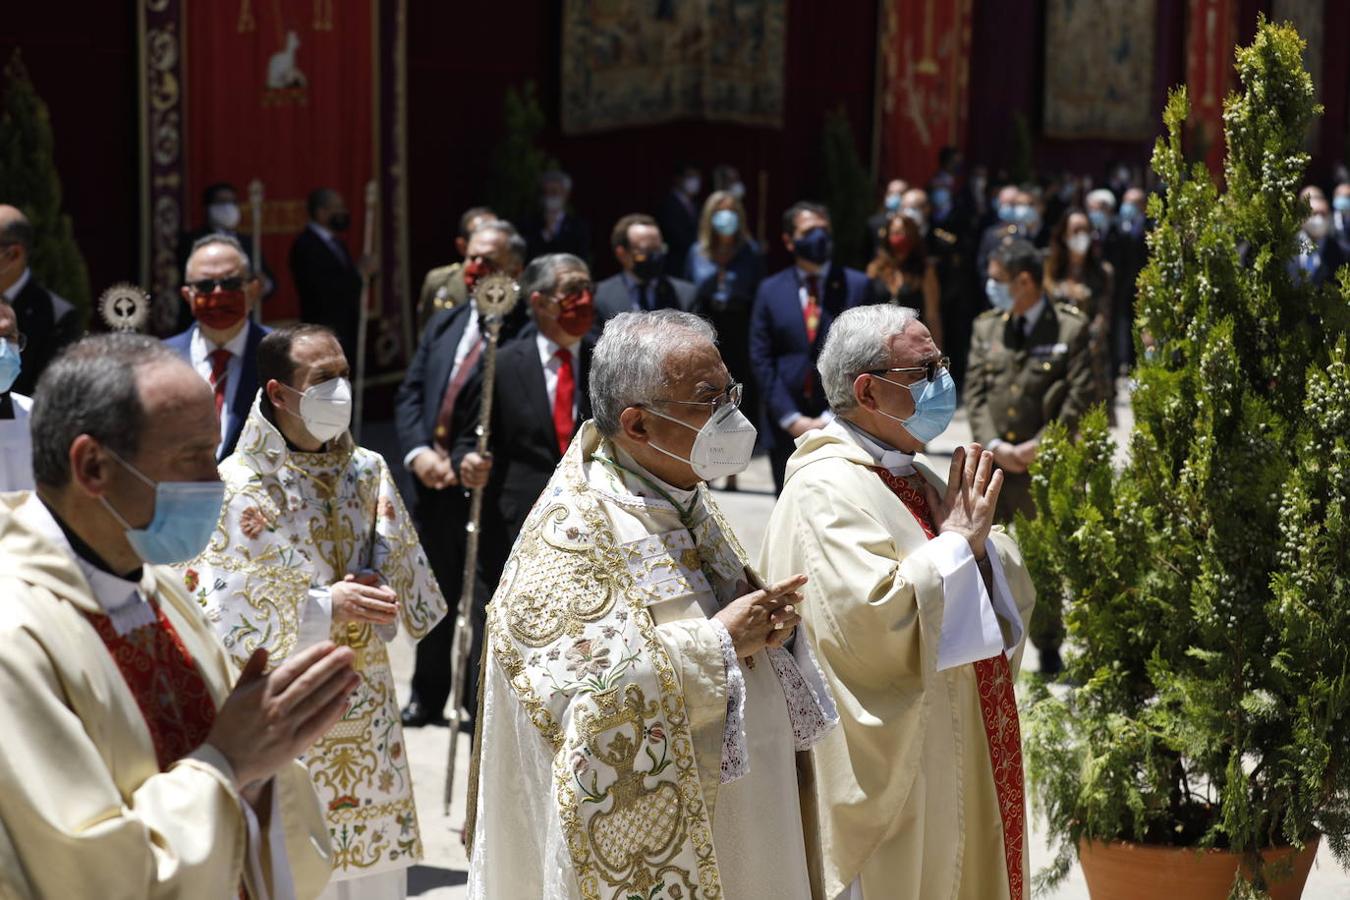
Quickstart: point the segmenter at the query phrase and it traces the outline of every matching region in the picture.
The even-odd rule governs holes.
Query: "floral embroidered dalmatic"
[[[833,704],[803,640],[796,649],[757,653],[750,665],[736,659],[716,611],[750,590],[757,577],[704,486],[684,492],[654,480],[586,422],[526,521],[490,607],[480,742],[475,752],[476,799],[468,894],[472,898],[523,897],[670,900],[757,896],[801,900],[812,897],[798,785],[799,751],[819,740],[838,721]]]
[[[186,585],[199,601],[232,657],[241,666],[258,647],[269,650],[269,667],[275,667],[304,647],[325,639],[353,648],[361,681],[346,716],[306,754],[305,759],[326,810],[333,846],[336,881],[410,867],[422,854],[410,772],[386,645],[401,625],[413,638],[421,638],[445,615],[447,607],[383,457],[354,445],[345,432],[319,453],[293,452],[255,402],[235,453],[219,466],[227,490],[222,519],[205,552],[184,571]],[[332,622],[330,588],[347,574],[377,573],[398,595],[399,621],[389,626]]]

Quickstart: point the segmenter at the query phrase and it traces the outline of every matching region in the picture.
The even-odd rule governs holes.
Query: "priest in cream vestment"
[[[838,717],[803,640],[791,652],[782,646],[798,620],[800,578],[789,577],[765,590],[702,482],[743,470],[754,447],[754,429],[737,408],[740,395],[715,348],[712,328],[690,313],[625,313],[610,321],[593,354],[590,388],[595,421],[584,424],[522,529],[488,612],[484,716],[475,753],[477,776],[469,883],[472,898],[765,898],[803,900],[815,896],[806,852],[816,827],[799,799],[798,778],[809,781],[808,748],[830,731]]]
[[[0,897],[138,899],[149,898],[314,898],[329,880],[330,845],[315,792],[297,755],[340,715],[355,681],[349,651],[323,645],[265,676],[260,655],[238,676],[198,606],[188,597],[168,563],[184,560],[203,546],[219,510],[220,490],[212,447],[219,434],[210,389],[157,341],[139,336],[117,335],[84,339],[49,367],[35,397],[33,429],[37,491],[0,494],[0,691],[6,718],[0,732]]]
[[[917,451],[948,427],[956,399],[946,362],[912,309],[877,305],[846,311],[835,321],[818,363],[835,421],[800,438],[763,545],[763,568],[769,577],[805,572],[804,628],[839,707],[841,726],[813,749],[826,896],[833,898],[897,900],[1025,898],[1028,894],[1024,784],[1018,718],[1013,688],[1035,595],[1013,539],[990,524],[1001,481],[988,452],[975,445],[957,450],[947,484]]]
[[[334,884],[326,896],[385,899],[405,895],[406,870],[423,856],[410,770],[387,649],[401,625],[414,639],[425,635],[444,615],[447,608],[385,462],[378,453],[355,446],[347,429],[352,406],[347,362],[335,337],[321,326],[303,325],[275,329],[258,344],[260,390],[235,451],[220,467],[226,490],[223,514],[205,552],[186,569],[186,579],[233,658],[244,659],[263,646],[277,663],[315,642],[329,639],[354,651],[361,684],[345,717],[304,756],[327,813],[335,861]]]

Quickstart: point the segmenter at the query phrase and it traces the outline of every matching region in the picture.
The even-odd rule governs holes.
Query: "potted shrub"
[[[1301,57],[1303,43],[1292,27],[1261,22],[1253,45],[1236,51],[1241,89],[1225,102],[1226,190],[1220,191],[1202,166],[1187,167],[1181,143],[1188,109],[1184,88],[1171,94],[1152,163],[1167,192],[1150,200],[1150,262],[1140,277],[1135,329],[1140,361],[1127,463],[1113,468],[1115,448],[1101,409],[1085,417],[1076,440],[1051,427],[1032,472],[1039,517],[1016,526],[1042,601],[1065,597],[1070,645],[1066,691],[1037,686],[1026,715],[1028,767],[1036,808],[1046,816],[1058,856],[1037,882],[1051,886],[1081,857],[1094,897],[1211,896],[1296,896],[1318,840],[1327,840],[1343,866],[1350,857],[1350,393],[1346,324],[1350,323],[1350,276],[1319,288],[1290,272],[1307,207],[1296,196],[1307,161],[1304,136],[1318,109]],[[1179,879],[1215,869],[1218,889],[1183,886]],[[1124,855],[1124,885],[1103,886],[1102,873]],[[1161,873],[1164,890],[1146,886]]]

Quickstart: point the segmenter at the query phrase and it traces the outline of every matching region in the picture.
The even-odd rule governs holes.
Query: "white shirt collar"
[[[248,326],[246,322],[237,334],[223,345],[217,345],[206,337],[198,325],[194,323],[190,340],[192,345],[191,354],[194,361],[207,359],[210,353],[216,349],[226,349],[236,358],[242,358],[246,348],[248,336]]]
[[[854,423],[841,417],[837,417],[834,421],[843,426],[844,433],[853,438],[858,445],[871,456],[876,464],[895,476],[912,475],[916,471],[913,463],[914,455],[896,449],[870,434]]]
[[[3,295],[7,301],[13,301],[22,291],[26,286],[31,277],[31,270],[26,267],[20,275],[17,281],[6,290]]]
[[[536,333],[536,342],[540,356],[541,364],[546,368],[550,365],[559,350],[564,348],[556,342],[548,338],[541,332]],[[575,363],[579,357],[580,341],[568,349]]]
[[[117,576],[98,568],[75,552],[55,518],[38,496],[34,492],[24,504],[30,521],[42,535],[69,555],[77,564],[89,585],[94,598],[105,613],[119,636],[124,636],[133,630],[154,623],[157,617],[153,608],[146,600],[146,594],[152,591],[154,582],[148,568],[143,568],[142,579],[138,582]]]

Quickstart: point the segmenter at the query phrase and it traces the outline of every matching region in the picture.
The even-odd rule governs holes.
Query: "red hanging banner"
[[[881,140],[881,178],[903,178],[915,185],[924,185],[937,169],[938,151],[947,144],[965,150],[967,132],[972,0],[885,0],[882,6],[879,41]]]
[[[1224,98],[1228,90],[1233,69],[1236,34],[1236,3],[1232,0],[1189,0],[1187,35],[1187,85],[1190,104],[1188,142],[1198,152],[1203,154],[1207,166],[1216,178],[1221,177],[1224,148],[1222,113]]]
[[[262,253],[275,276],[276,291],[263,307],[265,321],[293,318],[300,313],[287,260],[292,239],[307,225],[306,196],[315,187],[333,187],[344,196],[353,222],[344,237],[354,258],[360,254],[366,211],[364,199],[366,183],[376,176],[379,71],[374,37],[379,34],[377,4],[368,0],[317,0],[307,3],[260,0],[238,0],[232,3],[184,3],[186,112],[185,197],[188,222],[201,222],[201,189],[216,181],[228,181],[238,188],[243,215],[240,231],[252,230],[247,186],[256,178],[264,185]]]

